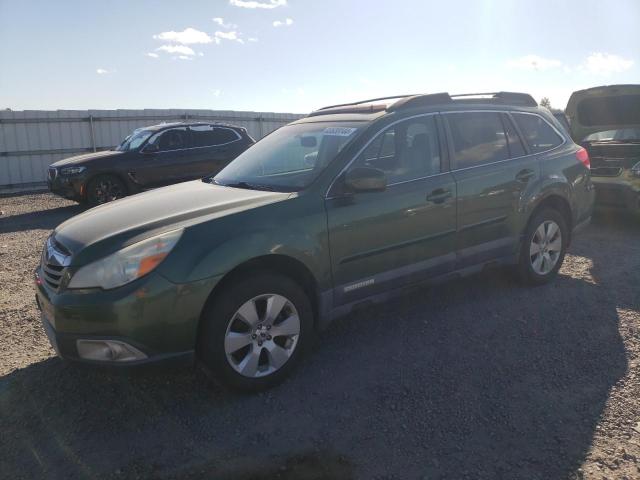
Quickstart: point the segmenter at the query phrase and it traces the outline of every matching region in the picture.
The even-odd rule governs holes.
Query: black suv
[[[94,205],[105,203],[147,189],[200,178],[215,174],[255,142],[248,134],[245,128],[232,125],[216,123],[187,123],[181,122],[144,127],[136,130],[114,149],[76,156],[58,161],[48,167],[47,182],[52,192],[69,199]]]

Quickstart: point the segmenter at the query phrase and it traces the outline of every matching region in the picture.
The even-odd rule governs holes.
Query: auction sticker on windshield
[[[357,130],[356,128],[348,127],[327,127],[322,134],[326,135],[337,136],[342,136],[347,137]]]

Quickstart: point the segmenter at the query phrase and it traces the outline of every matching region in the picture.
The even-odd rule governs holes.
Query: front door
[[[519,228],[518,213],[523,193],[540,178],[540,166],[535,156],[527,154],[509,116],[499,112],[459,112],[442,114],[448,126],[452,154],[451,165],[457,188],[458,233],[457,238],[457,268],[462,268],[498,258],[514,254],[519,240]]]
[[[185,179],[185,167],[192,153],[186,128],[180,127],[162,131],[151,137],[136,159],[132,161],[129,169],[129,174],[133,181],[144,188],[148,188],[171,184]]]
[[[326,202],[332,268],[334,284],[334,301],[337,306],[387,290],[397,288],[433,275],[451,271],[455,258],[453,246],[455,239],[455,183],[451,174],[443,171],[439,143],[439,137],[434,115],[423,115],[396,123],[377,135],[346,170],[363,166],[377,168],[385,172],[388,186],[383,192],[357,193],[345,191],[343,182],[344,174],[339,177],[329,192]]]

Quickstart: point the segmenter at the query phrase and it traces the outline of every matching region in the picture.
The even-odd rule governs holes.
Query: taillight
[[[586,149],[581,147],[576,153],[576,157],[586,168],[590,169],[590,160],[589,155]]]

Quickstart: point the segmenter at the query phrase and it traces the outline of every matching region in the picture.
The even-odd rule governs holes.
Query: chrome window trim
[[[354,156],[340,172],[336,175],[325,193],[325,200],[336,198],[336,196],[328,196],[336,181],[354,162],[361,154],[378,136],[389,128],[399,123],[412,119],[437,115],[440,112],[432,112],[428,113],[418,114],[412,116],[399,119],[387,125],[376,132],[369,140]],[[450,172],[440,172],[436,174],[433,174],[418,178],[388,184],[387,187],[420,180],[449,173]],[[442,163],[442,148],[440,148],[440,153],[441,161]]]
[[[229,130],[235,134],[237,138],[234,140],[220,144],[205,146],[184,148],[172,150],[159,150],[157,153],[175,152],[192,150],[206,148],[218,147],[228,145],[236,142],[242,139],[242,136],[235,130],[233,128],[210,125],[214,128],[217,128]],[[192,126],[186,126],[184,127],[174,127],[163,130],[153,135],[149,138],[145,144],[145,148],[149,144],[150,140],[157,135],[161,135],[166,132],[172,130],[177,130],[183,128],[186,130]],[[144,150],[144,148],[140,151]]]
[[[515,119],[510,116],[515,113],[519,114],[536,116],[548,124],[556,133],[562,139],[562,143],[550,149],[541,152],[528,154],[488,163],[468,167],[452,169],[440,173],[405,181],[392,183],[387,185],[389,187],[396,185],[425,179],[450,173],[468,170],[507,162],[550,152],[565,146],[568,142],[567,138],[553,125],[546,119],[538,113],[521,111],[503,110],[473,109],[475,110],[460,110],[441,112],[433,112],[415,115],[397,120],[376,132],[368,142],[360,149],[343,169],[339,172],[331,183],[325,194],[325,200],[336,198],[336,196],[329,197],[328,195],[337,180],[353,163],[366,148],[386,129],[403,121],[421,117],[452,114],[459,113],[502,113],[508,115],[516,126]]]
[[[539,152],[505,159],[473,166],[461,168],[451,169],[450,172],[458,172],[507,162],[537,155],[540,155],[560,148],[567,143],[566,137],[559,132],[557,128],[551,124],[542,116],[533,112],[529,112],[505,110],[457,110],[455,111],[439,112],[443,115],[458,113],[472,113],[476,112],[485,113],[503,113],[509,115],[517,128],[518,126],[510,115],[514,113],[535,116],[541,119],[546,123],[559,135],[562,140],[562,143],[550,149]],[[531,148],[527,145],[528,148]]]

